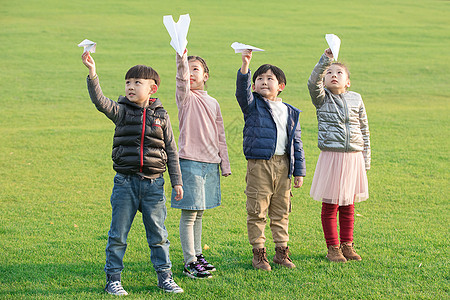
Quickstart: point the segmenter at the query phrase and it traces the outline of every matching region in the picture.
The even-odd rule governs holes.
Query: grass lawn
[[[170,115],[176,137],[178,133],[177,109],[175,103],[175,54],[162,21],[163,15],[191,14],[188,53],[205,57],[211,71],[207,91],[221,103],[233,175],[222,180],[222,206],[204,213],[203,242],[210,247],[204,253],[219,269],[211,280],[195,281],[182,275],[182,253],[178,235],[179,210],[169,208],[167,222],[175,280],[186,292],[179,295],[166,295],[158,290],[140,214],[135,220],[129,237],[122,283],[132,299],[156,299],[173,297],[179,299],[316,299],[339,298],[362,299],[449,299],[449,103],[450,94],[448,81],[450,37],[450,1],[387,0],[338,2],[326,0],[313,2],[290,0],[279,2],[265,0],[257,1],[97,1],[16,0],[0,4],[0,87],[2,92],[0,116],[0,299],[89,299],[112,298],[103,292],[105,249],[111,214],[109,200],[114,174],[110,157],[114,125],[91,104],[84,80],[88,72],[81,61],[82,49],[76,45],[86,38],[97,42],[97,52],[93,54],[105,95],[113,99],[124,93],[124,74],[134,64],[152,65],[163,80],[158,93]],[[307,176],[302,190],[294,190],[293,210],[290,216],[291,257],[298,267],[292,271],[275,267],[270,273],[253,270],[251,264],[251,248],[247,240],[244,183],[246,161],[242,152],[242,114],[234,97],[236,73],[242,60],[229,46],[236,41],[262,48],[267,52],[254,53],[251,67],[254,71],[261,63],[271,63],[283,68],[287,77],[287,87],[281,96],[287,102],[301,109],[302,136],[307,160]],[[372,149],[372,167],[369,174],[370,199],[356,205],[355,244],[364,261],[335,264],[328,262],[320,219],[321,204],[309,198],[309,189],[319,153],[317,146],[317,123],[306,85],[310,72],[326,47],[325,33],[336,33],[342,40],[339,58],[350,66],[353,90],[363,95],[369,119]],[[275,251],[267,226],[267,245],[270,261]]]

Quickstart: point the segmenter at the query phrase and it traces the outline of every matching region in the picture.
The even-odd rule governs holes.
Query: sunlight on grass
[[[161,2],[91,1],[16,1],[1,3],[0,14],[1,63],[0,86],[3,93],[0,112],[0,248],[2,255],[0,266],[0,299],[89,299],[110,298],[103,292],[105,249],[111,214],[109,200],[113,182],[111,151],[114,125],[90,103],[86,87],[87,70],[81,63],[79,42],[88,37],[98,43],[95,59],[105,95],[115,100],[124,92],[124,73],[134,64],[149,64],[159,72],[163,82],[157,94],[170,114],[175,135],[179,134],[175,93],[175,55],[162,22],[163,15],[190,13],[192,21],[188,36],[189,53],[205,57],[211,71],[207,91],[221,103],[233,175],[222,179],[222,206],[204,213],[203,244],[210,246],[204,253],[219,268],[213,279],[197,282],[182,275],[182,255],[178,230],[180,211],[169,207],[167,221],[175,279],[185,291],[178,299],[317,299],[342,298],[361,299],[396,298],[444,299],[449,297],[449,187],[449,97],[447,71],[450,65],[447,59],[450,1],[362,1],[347,5],[331,1],[305,2],[290,0],[279,3],[265,0],[249,4],[241,1],[182,1]],[[270,273],[256,272],[251,265],[251,249],[247,240],[244,183],[246,161],[242,152],[243,117],[234,97],[236,73],[242,60],[229,46],[235,41],[251,44],[268,51],[254,54],[251,70],[263,63],[272,63],[282,68],[287,75],[287,85],[282,94],[283,100],[301,109],[302,136],[307,160],[307,175],[303,189],[293,191],[293,208],[290,218],[291,257],[297,266],[294,270],[276,268]],[[350,66],[353,90],[362,94],[367,110],[371,132],[372,168],[368,173],[370,199],[355,206],[355,244],[363,259],[361,263],[331,264],[325,259],[326,250],[320,220],[320,203],[309,198],[309,189],[318,155],[316,114],[307,90],[306,82],[313,67],[326,47],[325,33],[336,33],[342,40],[340,58]],[[123,274],[123,284],[133,298],[159,299],[168,296],[158,289],[141,218],[138,213],[130,233]],[[271,261],[275,251],[268,231],[268,254]],[[166,183],[166,194],[170,199],[171,186]]]

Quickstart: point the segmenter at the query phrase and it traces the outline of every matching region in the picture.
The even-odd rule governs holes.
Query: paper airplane
[[[84,47],[84,52],[90,52],[95,53],[96,47],[96,43],[87,39],[84,39],[79,45],[78,43],[78,47]]]
[[[245,50],[260,51],[265,51],[265,50],[248,45],[236,42],[234,42],[231,46],[235,51],[235,53],[241,53]]]
[[[325,37],[328,44],[332,52],[334,60],[336,60],[337,61],[341,43],[341,41],[338,36],[337,36],[333,34],[326,34]]]
[[[172,15],[168,15],[163,17],[163,22],[171,38],[170,44],[176,51],[180,56],[182,56],[186,48],[188,42],[187,39],[187,35],[190,23],[190,18],[188,13],[184,15],[180,15],[179,19],[177,23],[174,22]]]

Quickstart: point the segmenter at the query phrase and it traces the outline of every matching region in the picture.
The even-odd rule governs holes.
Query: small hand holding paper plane
[[[337,36],[333,34],[326,34],[325,37],[328,44],[333,54],[333,58],[337,61],[341,43],[341,41],[338,36]]]
[[[245,50],[260,51],[265,51],[265,50],[248,45],[236,42],[234,42],[231,46],[235,51],[235,53],[241,53]]]
[[[187,35],[190,23],[190,18],[188,13],[184,15],[180,15],[179,19],[177,23],[174,22],[172,15],[168,15],[163,17],[163,22],[171,38],[170,44],[176,51],[180,56],[182,56],[186,48],[188,42],[187,39]]]
[[[84,47],[84,52],[90,52],[95,53],[96,47],[96,43],[87,39],[84,39],[79,45],[78,43],[78,47]]]

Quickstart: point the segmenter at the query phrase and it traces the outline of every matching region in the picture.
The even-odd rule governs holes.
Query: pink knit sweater
[[[177,53],[176,100],[178,111],[179,125],[180,133],[178,141],[179,151],[179,158],[210,163],[220,163],[221,170],[223,175],[232,173],[231,171],[226,142],[223,120],[219,104],[217,100],[208,95],[207,91],[201,90],[190,90],[189,69],[186,52],[181,58]]]

